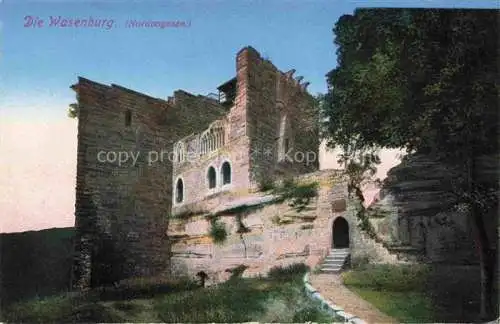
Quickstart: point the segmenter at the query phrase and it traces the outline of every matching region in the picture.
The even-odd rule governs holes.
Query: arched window
[[[208,148],[209,138],[209,133],[207,132],[205,132],[201,135],[200,140],[200,154],[203,155],[209,152]]]
[[[283,160],[288,152],[292,149],[291,132],[291,128],[289,119],[286,113],[283,110],[281,113],[278,132],[278,160]]]
[[[177,181],[176,186],[175,195],[175,199],[176,203],[180,203],[183,201],[184,197],[184,191],[183,184],[183,180],[179,178]]]
[[[224,127],[222,122],[218,121],[215,121],[211,126],[210,130],[213,137],[214,146],[214,150],[219,148],[220,147],[224,146]]]
[[[178,163],[183,162],[185,157],[185,148],[183,143],[182,142],[178,142],[175,147],[174,151],[175,155],[175,161]]]
[[[223,182],[223,185],[230,184],[231,182],[231,168],[230,163],[226,161],[222,165],[221,170]]]
[[[209,167],[207,174],[207,178],[209,187],[209,189],[212,189],[216,187],[216,172],[214,168],[213,167]]]
[[[212,152],[225,145],[225,139],[224,126],[221,121],[216,121],[210,126],[208,130],[201,134],[200,139],[200,151],[201,155],[207,154]]]

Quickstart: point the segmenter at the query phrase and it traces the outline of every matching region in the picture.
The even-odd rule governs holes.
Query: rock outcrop
[[[409,155],[403,159],[401,164],[391,169],[381,189],[378,201],[368,208],[367,214],[378,237],[391,251],[401,255],[412,255],[423,261],[432,262],[473,263],[477,262],[470,220],[466,213],[457,209],[457,197],[453,193],[453,184],[457,179],[459,175],[457,170],[453,170],[436,160],[424,155]]]

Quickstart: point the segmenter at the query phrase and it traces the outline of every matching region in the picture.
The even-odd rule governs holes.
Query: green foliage
[[[77,103],[73,103],[69,105],[68,111],[67,113],[69,118],[75,119],[78,118],[78,105]]]
[[[353,257],[351,261],[351,266],[353,269],[360,270],[366,269],[367,267],[370,263],[370,258],[368,255],[364,254],[356,257]]]
[[[276,225],[280,225],[281,221],[280,217],[278,216],[280,215],[276,215],[272,216],[271,220],[272,224]]]
[[[275,184],[273,179],[269,177],[261,177],[263,178],[258,181],[258,187],[259,191],[264,192],[272,190],[275,188]]]
[[[367,233],[370,238],[374,239],[378,236],[374,228],[369,219],[366,215],[363,209],[357,213],[357,217],[359,221],[359,225],[358,223],[360,229]]]
[[[215,322],[219,323],[228,322],[248,322],[252,321],[267,322],[292,322],[295,317],[302,316],[307,321],[327,321],[327,313],[318,309],[318,313],[310,310],[308,318],[302,309],[308,307],[311,303],[302,291],[297,281],[275,281],[264,279],[235,279],[214,287],[204,288],[203,293],[191,292],[177,295],[173,298],[166,297],[158,302],[155,308],[159,313],[163,322]]]
[[[385,289],[393,291],[417,291],[425,289],[426,284],[430,269],[424,265],[388,265],[382,264],[380,265],[367,265],[362,269],[355,271],[350,271],[342,274],[344,284],[351,286],[368,287],[377,290],[381,290]]]
[[[215,244],[220,244],[224,243],[227,238],[228,234],[226,229],[225,224],[220,221],[216,217],[211,219],[211,225],[209,234]]]
[[[201,210],[195,210],[187,209],[175,215],[169,215],[169,217],[171,217],[175,219],[188,219],[193,216],[198,215],[203,215],[208,213],[207,211]]]
[[[324,130],[333,145],[344,147],[351,146],[354,151],[371,150],[376,147],[401,148],[422,153],[429,153],[443,158],[447,163],[464,168],[464,178],[472,167],[471,161],[482,155],[498,153],[499,147],[489,139],[497,137],[498,105],[498,86],[496,44],[490,40],[498,37],[497,11],[493,10],[426,10],[404,9],[359,9],[352,15],[341,16],[335,27],[335,42],[338,47],[338,67],[328,74],[329,92],[326,96],[322,112],[328,121],[324,123]],[[463,185],[469,191],[477,192],[480,199],[468,199],[473,205],[485,200],[479,189],[483,184],[477,183],[472,175]],[[497,188],[499,184],[490,182],[489,187]]]
[[[368,218],[385,218],[389,216],[390,214],[390,212],[386,210],[379,208],[367,208],[365,212]]]
[[[130,292],[112,295],[107,290],[121,290],[112,288],[101,290],[99,295],[96,290],[76,298],[63,296],[31,301],[14,305],[2,311],[2,320],[9,322],[49,323],[100,322],[201,322],[205,323],[218,322],[288,322],[303,321],[326,322],[331,321],[332,317],[320,308],[319,303],[310,300],[303,291],[302,281],[294,277],[290,280],[246,279],[236,277],[226,282],[203,289],[196,289],[194,284],[184,290],[181,282],[172,281],[170,290],[159,291],[154,284],[165,285],[169,284],[169,280],[138,278],[119,283]],[[160,293],[147,295],[141,291],[146,288]],[[108,294],[104,301],[100,300],[101,294]],[[244,265],[236,268],[243,269]],[[137,296],[132,293],[139,292]]]
[[[309,267],[303,263],[296,263],[285,267],[277,266],[270,269],[268,273],[268,277],[274,280],[285,280],[302,279],[302,277],[308,270],[309,272]]]
[[[127,300],[135,298],[153,298],[154,296],[169,293],[195,289],[198,287],[197,283],[188,278],[176,279],[171,279],[151,277],[137,277],[120,281],[116,287],[110,287],[97,289],[93,291],[98,293],[98,298],[100,301],[113,300]]]
[[[431,273],[431,269],[424,265],[365,265],[359,269],[343,273],[342,278],[345,285],[364,299],[368,301],[385,313],[395,318],[401,322],[436,322],[436,315],[434,311],[431,298],[428,292],[428,288],[432,287],[429,280]]]
[[[327,75],[329,92],[325,97],[323,108],[324,130],[332,145],[344,148],[351,146],[351,151],[370,151],[377,147],[388,148],[404,148],[409,152],[414,152],[435,158],[450,169],[458,169],[459,178],[451,190],[459,203],[470,205],[474,226],[478,229],[476,237],[480,245],[486,284],[482,285],[487,303],[484,313],[493,311],[492,302],[493,273],[496,262],[487,246],[491,246],[487,225],[498,209],[499,173],[498,165],[485,168],[482,162],[484,156],[498,157],[500,147],[494,139],[498,138],[498,94],[499,89],[497,43],[499,28],[497,10],[485,10],[405,9],[358,9],[351,15],[343,15],[335,26],[338,66]]]
[[[235,280],[240,279],[245,270],[249,267],[248,266],[241,264],[243,265],[238,265],[236,268],[225,270],[231,273],[231,276],[229,280]]]
[[[315,182],[307,184],[298,184],[292,179],[285,179],[281,185],[273,190],[273,194],[278,196],[277,201],[289,201],[289,206],[293,208],[298,212],[300,212],[306,208],[309,204],[311,199],[317,197],[319,184]]]
[[[312,224],[304,224],[303,226],[302,224],[300,228],[303,230],[312,229],[314,228],[314,225]]]
[[[395,319],[400,323],[426,323],[441,322],[436,320],[436,315],[433,303],[432,298],[424,292],[404,291],[405,292],[387,290],[381,291],[368,288],[354,287],[349,287],[349,289],[356,293],[359,296],[373,305],[379,310]]]
[[[303,308],[296,311],[293,317],[292,321],[296,323],[315,322],[331,322],[332,320],[331,316],[325,314],[320,310],[318,306],[308,306]]]
[[[356,216],[358,220],[358,227],[363,231],[372,239],[379,241],[375,228],[373,226],[370,221],[365,208],[362,204],[362,200],[358,200],[357,205]]]

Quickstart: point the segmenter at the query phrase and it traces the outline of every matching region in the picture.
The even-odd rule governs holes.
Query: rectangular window
[[[131,121],[132,115],[130,110],[126,110],[125,115],[125,126],[127,126],[127,127],[131,125]]]

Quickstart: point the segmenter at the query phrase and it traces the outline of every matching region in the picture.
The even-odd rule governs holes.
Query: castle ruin
[[[425,256],[440,260],[454,249],[457,233],[468,233],[467,225],[462,229],[452,226],[445,238],[441,227],[429,228],[401,221],[401,208],[386,202],[386,216],[369,220],[380,234],[378,239],[360,230],[357,203],[348,195],[346,174],[336,170],[319,170],[318,159],[319,140],[318,127],[319,117],[314,98],[307,91],[308,82],[294,76],[295,71],[282,72],[251,47],[245,47],[236,54],[236,75],[218,87],[218,93],[205,96],[178,90],[165,100],[151,97],[117,85],[105,85],[80,77],[72,89],[77,93],[78,145],[75,218],[76,236],[73,287],[83,289],[131,277],[159,276],[164,277],[192,276],[203,271],[212,283],[226,280],[231,269],[243,265],[247,268],[245,275],[263,275],[272,267],[302,262],[311,267],[322,266],[324,271],[338,271],[348,257],[368,257],[375,262],[401,262],[400,255]],[[299,183],[318,183],[317,194],[300,213],[283,200],[279,202],[261,185],[293,178]],[[215,216],[228,232],[224,244],[217,243],[209,233]]]

